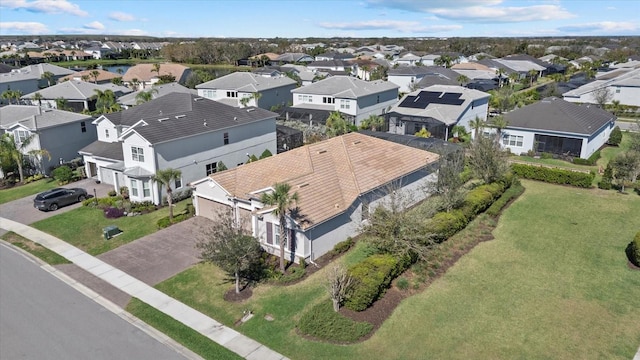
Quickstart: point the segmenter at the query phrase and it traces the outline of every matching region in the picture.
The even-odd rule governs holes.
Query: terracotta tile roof
[[[132,81],[134,78],[140,81],[148,82],[157,77],[158,75],[153,69],[153,64],[148,63],[146,64],[138,64],[129,68],[123,76],[123,81],[128,82]],[[175,76],[176,82],[182,78],[184,72],[189,69],[189,68],[179,64],[167,63],[161,63],[160,68],[159,75],[170,75]]]
[[[84,75],[89,76],[88,82],[94,82],[94,78],[91,73],[94,71],[100,72],[97,78],[97,82],[101,82],[110,81],[115,78],[120,77],[120,75],[107,71],[103,70],[84,70],[64,77],[58,80],[58,82],[62,82],[70,80],[76,80],[80,81]]]
[[[359,196],[380,187],[437,161],[439,155],[429,152],[357,133],[351,133],[342,136],[298,148],[252,163],[211,175],[212,179],[235,197],[246,199],[260,196],[250,194],[267,188],[278,182],[286,182],[291,185],[291,191],[299,194],[298,206],[306,221],[302,226],[305,230],[340,214],[347,210]]]

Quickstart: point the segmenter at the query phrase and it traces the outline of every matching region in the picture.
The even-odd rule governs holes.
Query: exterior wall
[[[417,83],[425,76],[421,75],[388,75],[388,81],[393,83],[401,87],[397,90],[400,92],[412,92],[411,88],[414,83]]]
[[[398,93],[397,89],[391,90],[358,98],[357,103],[356,118],[356,125],[360,126],[361,121],[372,115],[383,115],[386,111],[386,109],[394,105],[397,101]]]
[[[258,102],[259,107],[264,109],[269,110],[274,106],[281,105],[285,105],[292,101],[292,97],[291,90],[296,88],[296,83],[289,85],[267,90],[261,92],[262,95]]]
[[[473,129],[469,126],[469,122],[477,117],[481,119],[483,122],[487,122],[488,110],[488,104],[489,98],[474,100],[469,106],[461,115],[457,122],[457,125],[461,125],[465,127],[470,133],[473,133]]]
[[[608,104],[615,100],[619,101],[621,105],[640,106],[640,87],[622,86],[607,86],[612,96],[611,100]],[[596,102],[594,93],[593,91],[577,96],[562,96],[565,101],[576,103],[590,103],[595,104]]]
[[[80,157],[77,151],[97,140],[96,128],[92,123],[90,118],[83,120],[85,124],[86,132],[81,132],[81,122],[75,122],[48,128],[41,130],[39,136],[39,141],[41,149],[46,149],[51,156],[50,161],[46,156],[42,160],[43,170],[45,174],[50,174],[49,168],[60,163],[60,159],[67,161]]]
[[[615,122],[612,122],[602,127],[600,130],[590,137],[587,142],[583,142],[583,150],[581,154],[581,158],[588,158],[608,141],[611,132],[615,126]]]
[[[534,142],[536,131],[531,131],[511,129],[508,128],[503,130],[503,138],[510,135],[523,136],[523,144],[521,147],[515,146],[504,145],[502,138],[500,141],[502,147],[510,150],[512,154],[520,155],[534,149]]]
[[[155,173],[156,168],[154,158],[155,156],[153,147],[146,140],[136,133],[134,132],[126,137],[123,142],[123,152],[125,167],[128,168],[139,167],[151,173]],[[142,162],[133,160],[132,153],[132,147],[136,146],[143,149],[144,161]]]
[[[118,142],[118,138],[120,134],[117,127],[107,119],[102,118],[95,122],[97,122],[96,126],[97,138],[99,141],[106,142]],[[107,130],[108,132],[108,138],[107,135]]]
[[[580,157],[586,159],[605,144],[609,137],[610,133],[613,128],[613,124],[608,124],[600,129],[598,132],[589,138],[583,137],[584,136],[538,131],[530,131],[518,129],[505,129],[503,132],[503,138],[510,135],[523,136],[523,145],[520,147],[516,146],[504,145],[501,139],[501,143],[504,148],[508,148],[511,152],[518,155],[526,153],[530,150],[535,150],[535,135],[537,134],[561,137],[582,139],[582,144]]]

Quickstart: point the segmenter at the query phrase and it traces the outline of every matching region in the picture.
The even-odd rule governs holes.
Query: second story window
[[[84,133],[87,131],[86,127],[86,123],[87,122],[83,121],[80,123],[81,127],[81,132]]]
[[[340,100],[340,109],[350,109],[350,101],[348,100]]]
[[[14,139],[16,143],[20,143],[20,144],[27,140],[27,139],[29,136],[29,132],[24,130],[15,130],[14,133]]]
[[[132,159],[133,161],[144,162],[144,155],[143,148],[137,147],[131,147],[132,157]]]
[[[109,138],[109,130],[107,129],[105,129],[105,137],[108,138]]]
[[[223,136],[224,145],[228,145],[229,143],[229,133],[227,132],[225,132]]]
[[[235,91],[227,91],[227,97],[230,98],[236,98],[238,97],[238,93]]]

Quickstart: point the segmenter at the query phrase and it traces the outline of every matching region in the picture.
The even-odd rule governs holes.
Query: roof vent
[[[169,118],[159,118],[158,121],[161,122],[167,120],[169,120]]]
[[[356,145],[361,143],[361,141],[359,140],[355,141],[354,140],[353,144]]]
[[[184,115],[176,115],[175,118],[178,119],[185,117],[187,115],[182,114]]]
[[[256,111],[255,110],[255,108],[249,108],[245,111],[250,112]]]
[[[299,183],[298,188],[303,188],[309,185],[309,183],[301,183],[303,184],[300,184]]]
[[[322,154],[327,152],[327,150],[320,150],[319,149],[318,154]]]
[[[236,121],[238,120],[237,117],[234,116],[233,120]]]
[[[203,121],[203,125],[206,127],[207,126],[207,122],[205,118]]]

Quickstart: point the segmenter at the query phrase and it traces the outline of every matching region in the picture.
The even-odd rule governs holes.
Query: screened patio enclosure
[[[534,140],[534,144],[536,144],[536,152],[540,153],[544,152],[546,153],[570,155],[576,157],[580,157],[583,141],[583,139],[553,136],[536,134]]]

